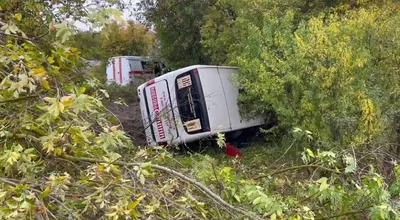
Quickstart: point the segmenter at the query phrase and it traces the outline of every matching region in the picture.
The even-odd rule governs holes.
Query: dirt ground
[[[105,103],[107,108],[118,118],[122,125],[124,130],[128,136],[132,139],[133,144],[137,146],[142,146],[146,145],[146,141],[144,133],[144,129],[141,117],[139,102],[137,98],[136,90],[137,86],[130,86],[123,88],[117,88],[115,87],[108,90],[110,97],[111,101]]]

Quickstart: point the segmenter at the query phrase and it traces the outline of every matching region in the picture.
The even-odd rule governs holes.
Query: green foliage
[[[145,18],[147,22],[155,28],[158,42],[159,41],[161,57],[165,62],[168,67],[175,68],[179,68],[190,65],[199,64],[206,64],[209,62],[208,58],[205,54],[200,43],[201,38],[200,29],[203,24],[203,17],[206,13],[209,6],[213,4],[215,0],[198,1],[184,0],[161,1],[153,0],[142,0],[139,4]]]
[[[176,66],[199,61],[203,52],[199,42],[200,27],[206,22],[203,31],[205,48],[211,48],[213,42],[222,43],[218,48],[225,52],[215,56],[208,54],[218,63],[230,63],[242,67],[237,82],[244,91],[241,99],[251,114],[275,110],[281,122],[288,127],[294,128],[285,153],[281,154],[283,148],[269,149],[258,146],[251,155],[244,152],[244,158],[227,158],[217,159],[207,156],[193,155],[179,161],[163,148],[133,148],[133,144],[102,102],[106,100],[124,104],[122,100],[114,100],[118,93],[137,94],[134,87],[103,87],[97,79],[89,78],[85,75],[79,50],[69,46],[73,30],[59,19],[67,15],[78,18],[88,16],[97,24],[107,24],[109,16],[119,14],[113,10],[102,10],[97,14],[88,15],[83,1],[53,1],[57,6],[49,6],[47,2],[27,1],[1,2],[0,47],[0,152],[0,219],[192,219],[271,218],[291,219],[346,218],[398,219],[399,211],[396,201],[399,196],[399,169],[395,162],[395,174],[389,182],[375,164],[381,157],[374,158],[376,152],[385,153],[371,147],[394,136],[390,126],[397,109],[397,76],[399,51],[398,28],[398,3],[384,2],[384,6],[377,7],[372,1],[354,3],[360,7],[342,5],[340,1],[331,3],[304,1],[289,1],[277,2],[258,0],[254,2],[221,0],[209,10],[211,19],[204,18],[202,12],[214,2],[161,2],[155,11],[150,7],[149,15],[156,15],[155,25],[164,35],[168,28],[182,25],[165,38],[167,45],[191,42],[194,47],[162,48]],[[133,33],[144,37],[139,39],[149,44],[125,48],[130,52],[145,53],[150,46],[147,30],[132,23],[124,27],[113,23],[106,26],[105,31],[119,31],[126,40],[125,44],[137,44],[129,36]],[[222,148],[225,141],[220,133],[216,139]],[[42,15],[43,21],[35,23],[35,15]],[[217,14],[226,10],[232,18],[226,20],[226,14]],[[213,16],[221,24],[212,25]],[[125,49],[118,44],[118,54]],[[210,30],[222,25],[221,31]],[[176,59],[189,54],[189,59]],[[334,143],[342,143],[339,150]],[[41,37],[41,31],[50,32]],[[188,52],[194,49],[196,56]],[[171,51],[179,51],[175,57]],[[283,157],[290,154],[295,158]],[[183,29],[189,33],[181,34]]]
[[[256,3],[246,3],[238,1],[219,1],[210,12],[212,16],[219,16],[224,22],[220,25],[211,17],[203,28],[203,43],[215,57],[214,62],[239,66],[241,70],[238,79],[238,84],[243,91],[240,100],[243,104],[243,110],[260,113],[275,110],[282,124],[301,127],[311,131],[324,141],[334,141],[341,144],[354,144],[371,143],[376,134],[392,125],[383,122],[397,107],[397,76],[394,74],[399,67],[396,61],[399,46],[396,33],[399,20],[397,3],[388,3],[384,6],[369,4],[357,10],[344,10],[340,7],[320,13],[317,17],[310,13],[303,15],[297,6],[286,7],[284,3],[275,4],[275,7],[264,7],[273,3],[261,0]],[[228,9],[235,16],[229,20],[223,12]]]
[[[152,33],[146,28],[140,24],[133,21],[129,21],[126,25],[124,24],[119,24],[116,22],[106,25],[106,26],[101,33],[101,48],[104,54],[102,58],[108,58],[114,56],[147,56],[151,55],[153,47],[154,41],[154,37]]]
[[[262,164],[264,158],[260,158],[260,161],[253,161],[253,156],[248,150],[244,152],[243,161],[219,159],[214,159],[207,156],[193,155],[190,162],[185,165],[191,173],[221,195],[225,200],[237,205],[241,204],[262,216],[274,219],[314,219],[340,217],[349,215],[350,219],[369,215],[373,219],[396,219],[398,214],[396,203],[391,200],[389,191],[382,177],[371,169],[362,171],[358,166],[354,166],[354,175],[348,173],[349,166],[346,162],[346,158],[352,157],[346,152],[341,153],[332,151],[312,151],[308,148],[303,154],[307,159],[306,163],[296,166],[283,167],[276,170],[272,167],[266,168],[260,168],[256,170],[268,173],[264,176],[247,176],[255,171],[248,163]],[[262,154],[277,154],[269,149],[264,149]],[[298,173],[297,181],[289,177],[291,173]],[[252,147],[256,151],[260,151],[260,145]],[[307,172],[303,172],[306,169],[312,169]],[[397,178],[394,184],[398,184]]]
[[[69,44],[76,48],[81,52],[81,56],[86,59],[91,60],[99,60],[102,58],[101,43],[101,37],[100,33],[88,31],[84,31],[86,32],[80,32],[76,34],[71,37],[69,42],[67,43]]]

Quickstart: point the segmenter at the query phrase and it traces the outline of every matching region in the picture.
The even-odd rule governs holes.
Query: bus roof
[[[109,59],[120,58],[134,59],[139,60],[145,60],[152,59],[152,57],[148,57],[136,56],[115,56],[113,57],[112,57]]]
[[[237,69],[237,67],[230,66],[226,66],[208,65],[193,65],[191,66],[185,67],[180,69],[169,72],[163,75],[157,77],[151,80],[150,81],[157,81],[161,80],[166,79],[167,76],[174,75],[178,75],[185,72],[195,69],[210,68],[222,68]],[[148,82],[144,83],[137,88],[141,88],[145,87],[145,85],[149,82],[148,80]]]

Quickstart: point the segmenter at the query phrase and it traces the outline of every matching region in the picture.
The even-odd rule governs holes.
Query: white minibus
[[[151,146],[188,143],[208,137],[215,136],[218,132],[225,133],[239,131],[244,129],[258,126],[264,124],[264,117],[252,118],[253,119],[242,118],[239,112],[239,108],[237,102],[239,91],[232,81],[232,77],[238,70],[238,68],[225,66],[194,65],[170,72],[149,81],[143,84],[138,87],[138,94],[144,128],[148,144]]]
[[[155,76],[152,67],[150,64],[152,60],[148,57],[130,56],[120,56],[116,57],[109,58],[107,68],[106,66],[107,82],[110,84],[126,85],[132,83],[137,83],[138,80],[143,80],[147,81]]]

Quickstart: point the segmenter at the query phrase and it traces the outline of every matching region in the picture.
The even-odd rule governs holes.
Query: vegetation
[[[76,48],[80,51],[80,56],[85,59],[92,60],[102,60],[104,52],[101,50],[102,46],[101,32],[83,31],[77,33],[70,37],[68,44]]]
[[[154,26],[160,46],[160,58],[165,61],[167,67],[176,68],[197,64],[205,64],[209,62],[209,60],[205,53],[200,42],[201,38],[200,29],[204,21],[203,17],[209,6],[213,4],[216,0],[204,0],[200,1],[184,0],[154,1],[156,0],[142,0],[139,4],[141,10],[146,20],[149,22],[150,26]]]
[[[142,25],[134,22],[135,21],[128,21],[127,24],[119,24],[116,22],[111,23],[104,28],[101,34],[101,48],[104,54],[103,58],[104,57],[108,57],[124,55],[128,56],[131,55],[144,56],[148,56],[152,55],[153,48],[154,42],[154,37],[152,33],[146,28]]]
[[[237,65],[241,71],[236,80],[243,93],[240,98],[244,112],[250,115],[275,111],[280,122],[278,126],[263,132],[274,137],[243,150],[244,158],[228,158],[219,153],[220,148],[208,149],[201,154],[193,153],[178,156],[164,148],[147,148],[135,145],[122,129],[119,120],[104,106],[103,101],[124,104],[115,94],[134,91],[134,88],[119,88],[105,87],[96,79],[83,74],[85,67],[79,49],[72,47],[74,31],[69,24],[61,22],[66,18],[80,19],[87,18],[96,25],[104,27],[100,40],[103,45],[116,45],[115,40],[122,43],[106,53],[115,54],[136,52],[146,54],[152,52],[153,39],[146,29],[134,23],[122,27],[109,18],[119,21],[120,13],[108,7],[113,4],[122,5],[117,1],[92,1],[98,5],[95,11],[89,9],[85,0],[62,1],[0,1],[0,152],[0,219],[234,219],[343,219],[399,219],[400,168],[397,163],[400,150],[400,137],[398,105],[399,37],[399,3],[395,1],[376,2],[372,1],[313,1],[229,0],[207,1],[141,1],[148,22],[155,25],[162,54],[173,67],[197,63],[209,63]],[[119,38],[101,38],[120,31]],[[217,141],[223,147],[223,136],[219,135]],[[94,53],[81,47],[84,54]],[[139,36],[132,40],[131,34]]]

